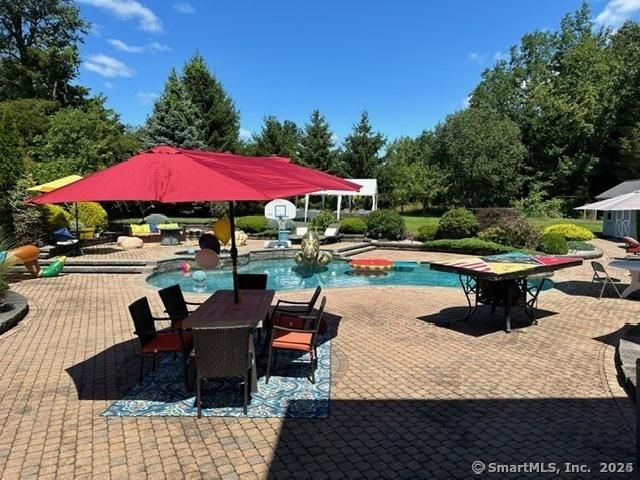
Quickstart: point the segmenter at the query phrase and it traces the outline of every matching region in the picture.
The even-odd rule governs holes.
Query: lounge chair
[[[299,243],[308,231],[309,227],[308,223],[296,222],[295,230],[293,234],[289,235],[288,239],[293,243]]]
[[[627,254],[639,254],[640,252],[640,242],[639,242],[635,239],[631,237],[625,236],[624,239],[625,245],[625,249]]]
[[[74,234],[69,231],[66,227],[61,228],[61,229],[54,231],[54,236],[56,243],[56,247],[65,252],[74,252],[80,255],[84,254],[79,244],[79,241]]]
[[[325,230],[323,234],[319,236],[321,243],[326,243],[339,241],[343,235],[339,233],[340,227],[340,223],[335,224],[330,224]]]

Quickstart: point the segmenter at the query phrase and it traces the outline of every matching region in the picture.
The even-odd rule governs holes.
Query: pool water
[[[393,270],[382,273],[355,274],[346,261],[335,260],[325,267],[307,268],[298,265],[291,259],[286,259],[253,261],[239,267],[239,273],[268,273],[268,288],[279,291],[313,288],[319,285],[323,287],[379,286],[392,285],[460,287],[458,275],[430,270],[429,264],[420,264],[412,262],[397,262]],[[189,277],[184,277],[180,270],[154,274],[147,279],[148,283],[161,289],[178,283],[185,292],[213,292],[217,290],[233,288],[230,268],[205,271],[206,279],[203,283],[195,281],[203,274],[194,268]]]

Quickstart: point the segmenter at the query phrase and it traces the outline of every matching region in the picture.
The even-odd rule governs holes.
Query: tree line
[[[375,129],[367,112],[363,112],[350,133],[339,143],[322,112],[314,109],[305,125],[267,115],[260,129],[249,138],[240,138],[240,111],[200,54],[193,55],[179,71],[172,69],[146,123],[138,127],[125,126],[117,113],[105,106],[105,97],[93,95],[76,81],[80,64],[79,45],[90,28],[72,0],[0,0],[0,225],[10,230],[9,193],[19,178],[35,184],[72,174],[85,175],[120,161],[145,148],[163,143],[179,146],[245,154],[286,156],[298,163],[350,178],[378,178],[381,206],[396,207],[415,203],[425,208],[457,206],[473,207],[552,204],[570,207],[623,180],[640,177],[640,24],[629,21],[617,30],[595,29],[587,3],[563,18],[558,31],[537,31],[524,35],[519,44],[511,48],[510,55],[485,71],[469,98],[469,106],[446,117],[442,122],[414,137],[405,136],[390,140]]]

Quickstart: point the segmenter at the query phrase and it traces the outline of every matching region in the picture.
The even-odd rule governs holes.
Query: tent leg
[[[235,233],[235,216],[234,212],[235,202],[231,201],[229,203],[229,215],[231,234],[231,247],[230,252],[232,263],[232,275],[233,281],[234,299],[235,303],[240,303],[239,292],[237,282],[237,255],[238,253],[236,244]]]

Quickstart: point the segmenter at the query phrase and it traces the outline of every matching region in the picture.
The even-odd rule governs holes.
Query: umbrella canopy
[[[613,211],[640,210],[640,190],[628,193],[593,203],[584,205],[575,209],[577,210]]]
[[[38,204],[80,201],[153,201],[170,203],[204,201],[259,201],[304,194],[318,190],[329,189],[359,191],[360,185],[319,171],[296,165],[278,157],[252,157],[160,146],[139,154],[128,160],[66,186],[34,198],[32,202]]]
[[[53,191],[82,179],[84,177],[77,175],[72,175],[64,177],[42,184],[27,189],[28,191],[35,192],[44,193]]]
[[[128,160],[65,186],[33,198],[30,202],[37,204],[89,201],[152,201],[170,203],[205,201],[230,201],[230,231],[234,232],[234,201],[259,201],[304,194],[320,190],[339,190],[360,191],[361,185],[312,169],[296,165],[281,157],[252,157],[184,149],[167,146],[159,146],[134,156]],[[237,251],[234,234],[231,234],[231,255],[235,300],[239,301],[237,282]]]

